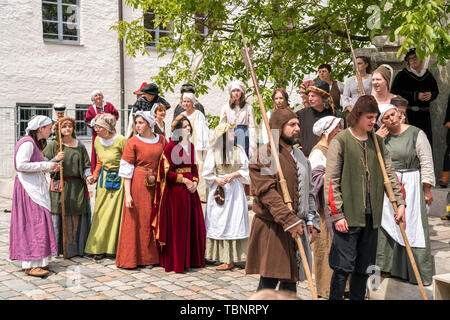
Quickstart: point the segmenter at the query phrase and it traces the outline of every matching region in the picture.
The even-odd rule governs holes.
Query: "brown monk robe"
[[[266,144],[258,150],[256,163],[249,165],[252,189],[254,193],[253,204],[253,209],[255,216],[252,223],[249,241],[246,268],[246,274],[261,274],[259,290],[272,286],[273,290],[280,280],[280,289],[296,291],[296,282],[299,278],[299,270],[296,259],[296,245],[291,233],[296,228],[301,227],[300,220],[296,215],[299,200],[297,170],[295,162],[290,153],[291,146],[280,138],[279,143],[279,159],[292,201],[293,212],[289,210],[283,199],[275,162],[270,156],[270,146]],[[283,127],[293,118],[297,115],[288,109],[279,109],[274,112],[270,120],[270,129],[280,129],[279,138]],[[270,175],[264,174],[264,170],[271,170]],[[273,283],[268,285],[267,280]],[[290,227],[291,232],[287,231]]]

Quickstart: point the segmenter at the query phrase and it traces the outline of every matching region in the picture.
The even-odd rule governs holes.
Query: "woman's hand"
[[[224,179],[225,183],[229,183],[239,175],[239,173],[235,172],[233,173],[232,173],[228,175],[225,177],[224,177],[223,181]]]
[[[58,172],[60,168],[60,164],[57,162],[51,162],[50,165],[50,172]]]
[[[386,124],[382,124],[382,125],[376,132],[377,135],[384,139],[389,133],[389,131],[385,125]]]
[[[183,178],[183,182],[187,188],[187,189],[191,189],[193,186],[193,181],[190,180],[186,178]]]
[[[55,156],[56,161],[60,161],[64,159],[64,152],[59,152],[56,156],[56,158]]]
[[[215,181],[219,186],[224,187],[227,182],[226,183],[225,179],[216,178]]]
[[[188,191],[191,193],[195,193],[197,191],[197,187],[198,185],[196,181],[194,181],[193,184],[192,188],[188,188]]]
[[[90,176],[89,176],[86,178],[86,182],[91,185],[91,184],[95,183],[96,180],[95,179],[92,175]]]
[[[131,195],[125,195],[125,206],[128,208],[133,208],[133,200]]]

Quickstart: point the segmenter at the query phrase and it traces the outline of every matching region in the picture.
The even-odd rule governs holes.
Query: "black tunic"
[[[398,73],[393,82],[391,90],[392,94],[397,94],[408,100],[407,116],[409,123],[421,129],[425,132],[430,143],[432,146],[432,135],[430,111],[430,102],[436,99],[439,93],[437,82],[428,69],[423,76],[419,77],[405,68]],[[418,98],[418,94],[422,92],[431,92],[432,96],[429,101],[420,101]]]
[[[308,157],[313,147],[316,145],[320,138],[313,133],[313,127],[316,121],[326,116],[335,116],[341,118],[345,118],[340,110],[335,110],[335,114],[333,114],[333,110],[331,108],[325,109],[321,112],[311,107],[306,107],[296,112],[299,120],[300,126],[300,143],[302,147],[302,151],[306,157]]]

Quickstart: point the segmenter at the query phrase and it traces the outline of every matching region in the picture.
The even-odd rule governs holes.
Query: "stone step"
[[[450,188],[443,188],[435,187],[437,188],[432,188],[433,199],[434,199],[431,206],[430,205],[429,215],[439,217],[445,214],[446,213],[447,199],[447,195],[450,191]]]
[[[373,275],[371,278],[369,278],[368,285],[369,286],[368,295],[369,300],[421,300],[423,299],[418,285],[414,285],[404,281],[398,279],[392,278],[382,278],[378,285]],[[424,287],[425,294],[429,300],[433,300],[433,286],[429,285]]]

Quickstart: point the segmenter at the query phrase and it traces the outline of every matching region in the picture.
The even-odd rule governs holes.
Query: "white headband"
[[[328,135],[339,125],[337,124],[341,124],[341,128],[342,128],[344,124],[344,120],[341,118],[336,117],[332,116],[326,116],[316,121],[313,127],[313,133],[318,136],[321,137],[324,133],[326,137],[328,140]]]
[[[140,116],[149,123],[150,127],[153,129],[154,126],[156,122],[154,115],[152,112],[153,111],[138,111],[135,113],[135,117]]]
[[[231,82],[228,87],[229,92],[231,95],[232,90],[237,89],[239,89],[244,95],[246,92],[245,84],[242,81],[238,80]]]
[[[380,128],[382,124],[382,120],[387,111],[391,110],[392,109],[396,109],[394,110],[398,111],[398,108],[395,106],[391,104],[379,104],[378,106],[380,113],[380,114],[377,121],[377,124]]]
[[[30,133],[28,132],[31,131],[39,129],[37,128],[48,126],[46,125],[52,124],[52,120],[49,117],[41,115],[39,115],[34,117],[28,122],[27,127],[25,130],[26,134]]]
[[[189,98],[195,105],[196,100],[195,95],[193,93],[189,92],[185,92],[184,94],[183,92],[183,99],[185,98]]]

